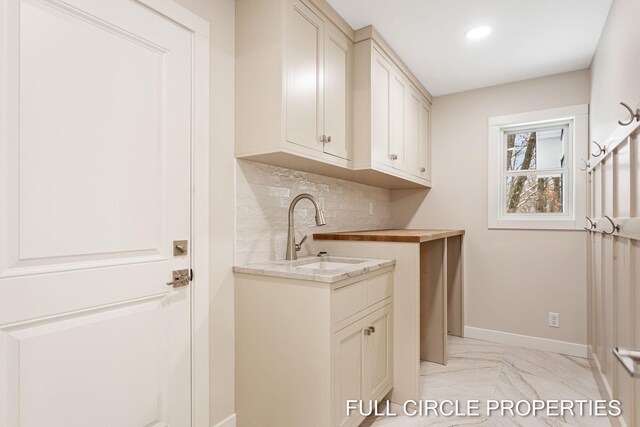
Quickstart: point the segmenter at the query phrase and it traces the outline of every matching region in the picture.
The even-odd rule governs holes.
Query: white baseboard
[[[236,414],[234,413],[218,423],[211,427],[236,427]]]
[[[578,357],[587,358],[587,346],[582,344],[553,340],[498,331],[465,326],[465,337],[475,339],[539,350],[563,354]]]

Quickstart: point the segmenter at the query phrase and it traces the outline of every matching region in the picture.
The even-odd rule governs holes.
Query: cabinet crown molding
[[[428,101],[429,103],[433,103],[433,97],[431,94],[417,78],[409,68],[374,27],[370,25],[355,31],[354,44],[368,40],[372,40],[383,52],[387,57],[393,61],[396,66],[400,69],[405,76]]]

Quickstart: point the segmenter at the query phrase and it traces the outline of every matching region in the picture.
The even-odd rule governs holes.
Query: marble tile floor
[[[449,337],[449,362],[447,366],[426,362],[421,362],[421,399],[441,400],[458,400],[466,405],[467,400],[480,400],[482,409],[488,399],[505,400],[548,400],[552,399],[569,400],[589,400],[602,399],[598,389],[587,359],[458,337]],[[402,414],[402,407],[393,405],[392,410],[399,415],[395,417],[369,417],[360,425],[364,427],[410,427],[433,426],[532,426],[568,426],[603,427],[612,425],[606,417],[532,417],[502,417],[496,414],[488,418],[483,408],[481,417],[410,417]]]

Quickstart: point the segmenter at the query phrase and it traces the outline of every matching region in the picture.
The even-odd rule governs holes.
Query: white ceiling
[[[586,68],[589,66],[610,7],[612,0],[327,0],[355,30],[372,24],[412,70],[418,78],[434,96]],[[472,41],[465,38],[466,30],[479,25],[490,25],[494,30],[486,39]]]

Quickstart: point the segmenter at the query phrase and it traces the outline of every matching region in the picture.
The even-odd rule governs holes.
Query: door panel
[[[631,269],[630,264],[630,241],[626,238],[614,237],[614,251],[613,255],[614,265],[614,303],[615,309],[613,313],[615,317],[615,338],[614,347],[629,348],[633,348],[632,325],[632,298],[630,278]],[[632,411],[631,403],[633,382],[625,370],[614,359],[615,384],[614,397],[622,402],[622,409],[625,414],[630,414]]]
[[[393,345],[392,332],[393,328],[392,321],[392,305],[389,304],[368,316],[364,319],[364,328],[372,327],[376,330],[370,335],[364,336],[363,343],[363,400],[372,400],[382,398],[381,393],[392,381],[393,371],[393,362],[392,351]]]
[[[424,99],[420,105],[420,127],[419,148],[420,146],[419,155],[419,170],[420,176],[431,181],[431,107]]]
[[[171,270],[190,268],[190,256],[173,257],[172,240],[190,239],[190,185],[192,34],[146,7],[131,1],[70,0],[66,1],[0,0],[2,41],[0,55],[6,67],[0,70],[1,86],[7,89],[0,98],[0,126],[7,131],[0,135],[0,228],[7,233],[0,243],[0,426],[71,426],[154,425],[189,426],[191,417],[190,352],[190,287],[174,288],[164,285],[172,279]]]
[[[352,424],[359,415],[357,410],[348,417],[346,409],[346,404],[347,400],[358,400],[362,398],[362,360],[363,356],[362,351],[363,330],[362,321],[358,321],[334,334],[334,392],[335,400],[333,404],[335,425],[342,426],[348,426]]]
[[[332,139],[324,143],[324,152],[345,159],[350,159],[349,147],[350,135],[349,131],[350,125],[351,97],[352,63],[353,59],[352,44],[331,27],[327,25],[325,29],[325,35],[324,46],[325,50],[324,87],[324,134]]]
[[[374,161],[388,165],[391,161],[389,157],[390,151],[390,95],[391,65],[374,49],[372,55],[372,73],[371,77],[372,81],[372,132],[371,139]]]
[[[320,151],[324,150],[320,138],[322,131],[320,127],[323,121],[322,99],[324,78],[322,74],[323,66],[323,24],[320,18],[300,1],[295,1],[290,16],[290,23],[289,27],[292,34],[287,37],[287,88],[286,119],[287,141]]]
[[[407,171],[413,175],[420,177],[420,97],[412,88],[408,88],[407,92],[405,110],[405,148],[407,155]]]
[[[630,148],[628,143],[625,143],[617,148],[615,158],[615,186],[614,207],[613,215],[616,217],[631,217],[631,186],[630,163]]]
[[[407,84],[398,73],[393,73],[390,82],[390,100],[389,104],[390,112],[390,154],[394,157],[391,161],[392,167],[404,171],[405,169],[405,155],[404,151],[405,147],[404,109],[405,105],[406,87]]]

